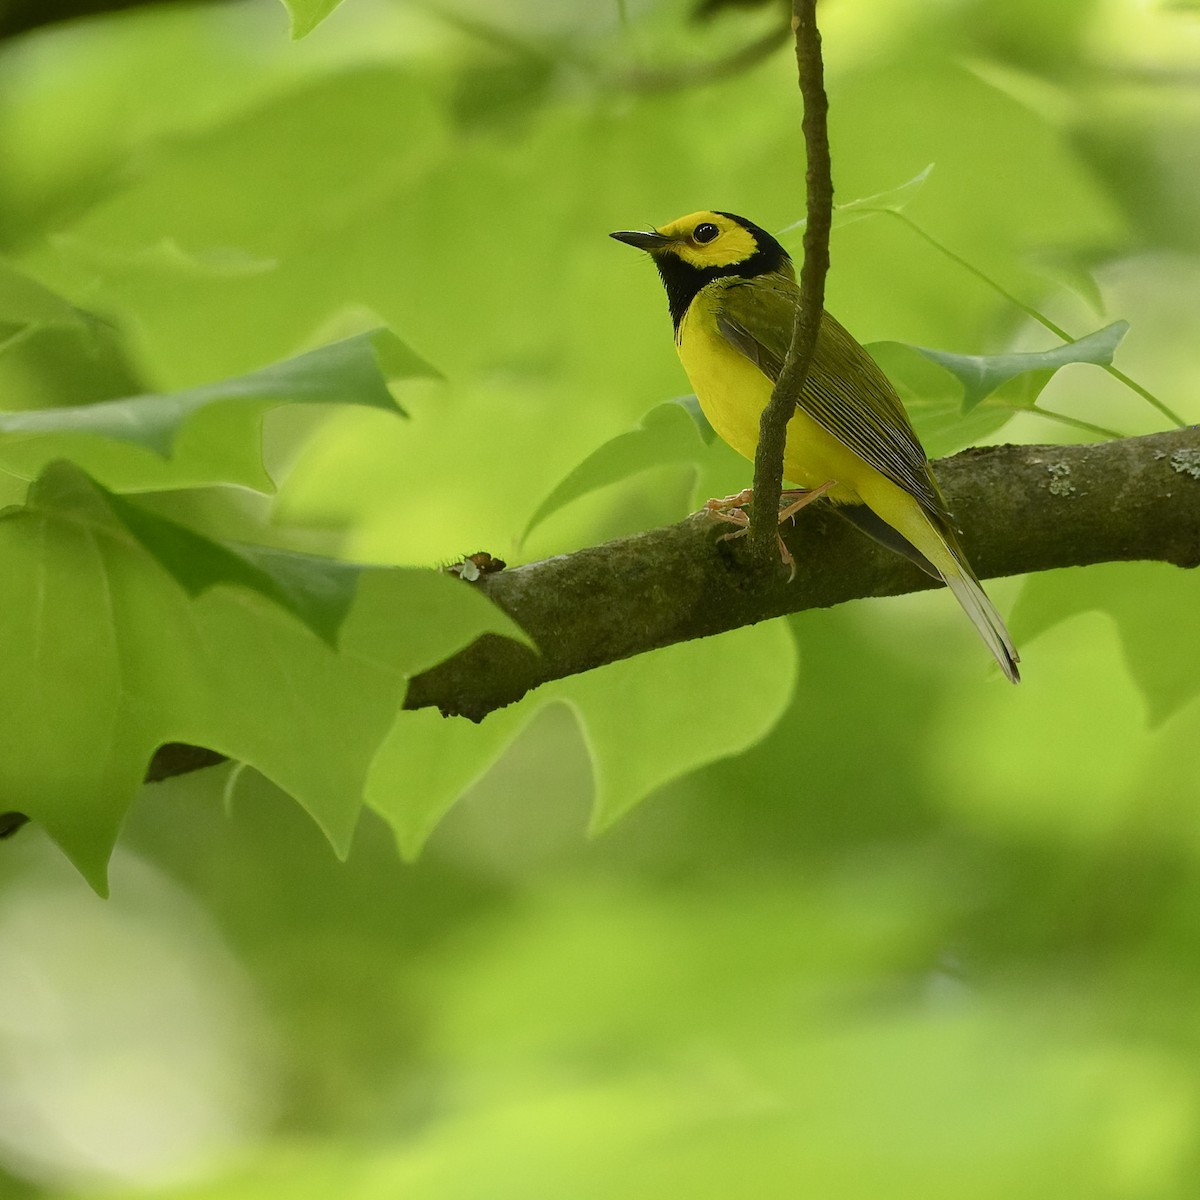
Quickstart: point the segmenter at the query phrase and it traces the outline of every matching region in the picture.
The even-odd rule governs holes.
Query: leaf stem
[[[1119,369],[1110,364],[1105,368],[1111,376],[1119,381],[1144,399],[1180,428],[1187,428],[1189,424],[1179,416],[1163,402],[1143,386],[1139,384]]]
[[[1109,439],[1120,440],[1124,435],[1109,428],[1097,425],[1075,417],[1042,408],[1036,404],[1026,407],[1011,405],[1004,405],[1014,412],[1029,412],[1087,432],[1091,432]]]

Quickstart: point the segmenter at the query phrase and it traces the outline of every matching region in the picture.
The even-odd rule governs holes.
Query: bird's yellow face
[[[792,267],[786,251],[769,233],[743,217],[720,211],[706,210],[689,214],[659,228],[646,231],[623,230],[610,234],[613,238],[648,253],[654,261],[667,292],[671,315],[677,330],[691,301],[706,285],[727,276],[751,278],[771,273],[792,277]]]
[[[727,215],[711,211],[699,211],[677,219],[646,234],[625,233],[612,235],[647,251],[656,257],[671,253],[689,266],[702,270],[732,266],[750,259],[760,248],[753,232],[743,224]]]
[[[656,231],[670,240],[663,250],[673,253],[688,264],[700,269],[731,266],[751,258],[760,249],[753,233],[740,223],[723,214],[710,211],[701,211],[676,219]]]

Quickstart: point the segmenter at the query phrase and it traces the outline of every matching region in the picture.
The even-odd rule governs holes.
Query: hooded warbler
[[[783,475],[811,499],[824,494],[853,524],[947,584],[1010,680],[1018,683],[1017,654],[1002,619],[982,589],[958,541],[946,503],[896,390],[866,351],[829,313],[824,314],[810,371],[788,429]],[[648,232],[618,231],[610,236],[651,254],[666,289],[678,353],[704,413],[720,437],[743,456],[753,460],[759,436],[759,422],[789,347],[800,295],[790,257],[776,239],[746,218],[719,211],[700,211]]]

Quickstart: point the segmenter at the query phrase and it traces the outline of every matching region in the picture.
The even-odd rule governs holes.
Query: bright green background
[[[673,649],[547,688],[478,727],[395,710],[405,677],[496,622],[459,583],[418,570],[482,548],[517,563],[681,517],[696,498],[747,483],[749,467],[677,424],[647,459],[662,464],[565,504],[518,541],[547,496],[588,456],[685,389],[654,272],[605,233],[715,205],[781,231],[804,215],[798,98],[788,51],[716,85],[651,91],[629,86],[634,73],[717,58],[762,33],[773,13],[731,13],[695,28],[680,3],[346,2],[292,4],[254,3],[154,8],[41,31],[0,45],[0,392],[16,412],[152,394],[156,419],[201,395],[203,411],[171,427],[172,458],[77,432],[26,438],[16,416],[0,422],[2,499],[27,506],[0,522],[5,670],[0,806],[32,808],[39,823],[0,845],[0,1193],[17,1197],[456,1197],[1187,1198],[1200,1191],[1200,838],[1197,580],[1167,566],[1113,566],[989,584],[1021,647],[1025,683],[1008,688],[945,593],[852,605]],[[838,201],[889,192],[935,164],[903,215],[1077,336],[1128,320],[1116,363],[1190,420],[1198,420],[1200,18],[1189,4],[822,0]],[[894,216],[842,221],[833,236],[830,306],[858,337],[971,354],[1050,349],[1055,338]],[[908,381],[914,413],[934,453],[979,440],[1073,441],[1077,429],[1007,407],[1031,396],[1006,390],[958,421],[961,392],[932,367]],[[1095,366],[1069,365],[1046,384],[1043,407],[1129,434],[1164,427],[1163,417]],[[166,735],[208,740],[244,762],[142,789],[125,820],[102,902],[59,853],[65,849],[97,887],[146,755]],[[379,571],[228,549],[229,539],[380,565]],[[271,409],[277,398],[342,404]]]

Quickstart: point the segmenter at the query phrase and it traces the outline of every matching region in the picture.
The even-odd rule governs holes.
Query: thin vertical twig
[[[806,380],[815,351],[824,305],[825,278],[828,270],[833,191],[827,125],[828,103],[824,88],[820,33],[816,21],[816,0],[793,0],[792,26],[795,36],[799,84],[803,105],[803,132],[806,149],[806,196],[807,222],[803,239],[804,257],[800,280],[801,300],[793,329],[789,350],[770,400],[761,417],[759,443],[756,451],[749,540],[754,554],[761,559],[775,554],[778,509],[783,480],[783,456],[788,424]]]

